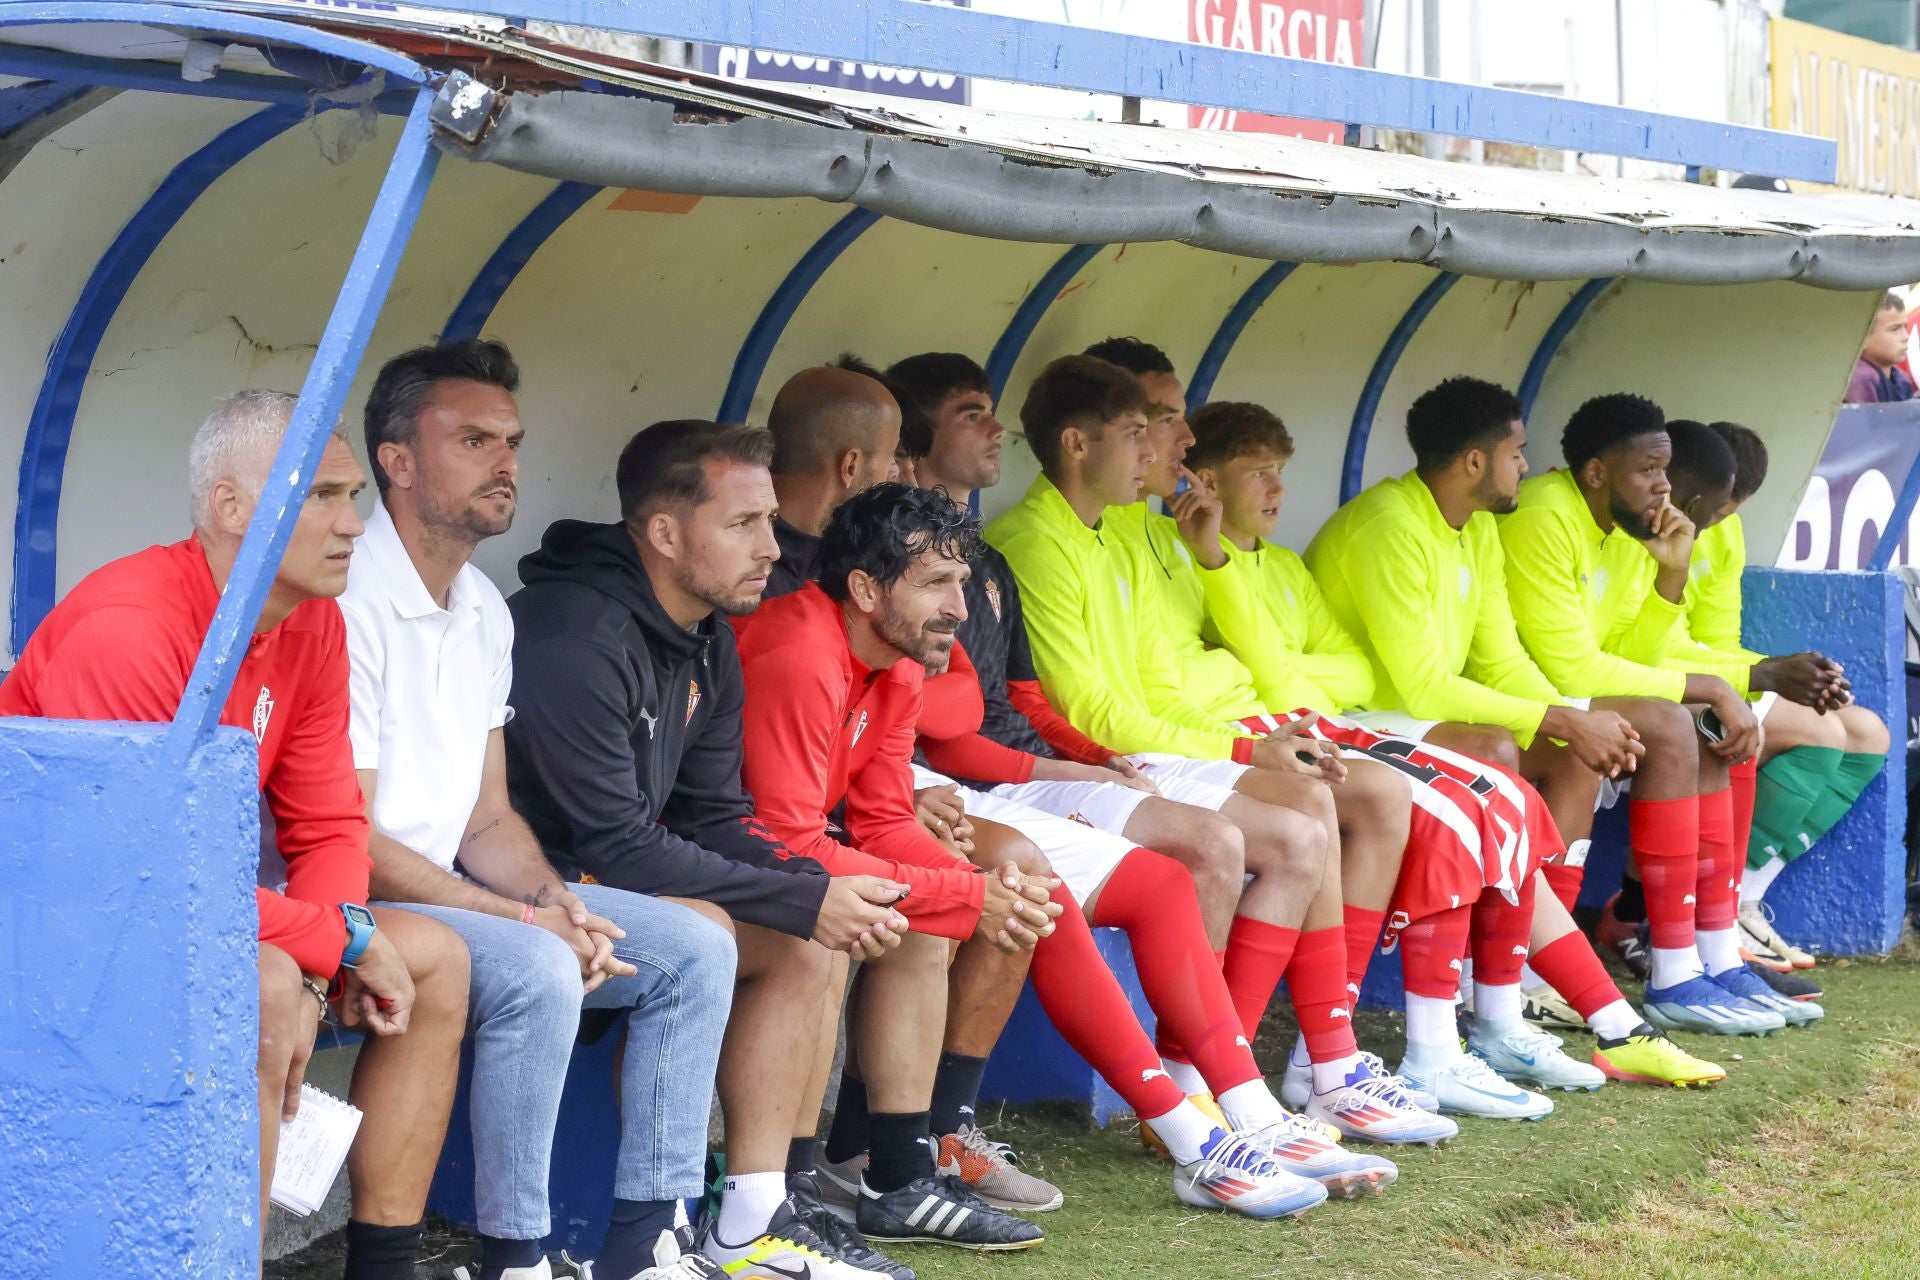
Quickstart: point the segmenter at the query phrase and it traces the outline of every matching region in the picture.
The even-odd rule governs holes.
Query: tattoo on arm
[[[501,819],[497,818],[479,829],[468,834],[466,838],[468,843],[472,843],[501,825]]]
[[[544,907],[548,905],[552,896],[553,890],[552,886],[543,886],[535,892],[525,895],[522,900],[525,904],[537,907]]]

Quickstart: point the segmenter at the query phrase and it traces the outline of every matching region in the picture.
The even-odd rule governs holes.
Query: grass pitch
[[[1168,1167],[1142,1156],[1131,1122],[1096,1131],[1068,1108],[1031,1108],[986,1115],[994,1136],[1014,1143],[1029,1168],[1063,1186],[1067,1205],[1043,1218],[1049,1242],[1024,1255],[976,1256],[938,1247],[902,1247],[897,1253],[927,1280],[1012,1280],[1017,1276],[1070,1276],[1080,1280],[1247,1280],[1304,1275],[1327,1278],[1471,1277],[1475,1280],[1713,1280],[1752,1277],[1768,1280],[1911,1280],[1920,1267],[1920,959],[1911,950],[1891,960],[1825,961],[1816,973],[1826,987],[1828,1016],[1819,1027],[1761,1038],[1682,1037],[1689,1049],[1726,1065],[1730,1079],[1713,1089],[1680,1091],[1611,1084],[1594,1094],[1555,1094],[1556,1114],[1539,1124],[1468,1121],[1447,1148],[1396,1153],[1402,1179],[1381,1198],[1329,1203],[1294,1222],[1262,1223],[1184,1208],[1172,1198]],[[324,1242],[267,1268],[268,1280],[311,1280],[338,1275],[337,1249]],[[1397,1062],[1402,1038],[1399,1018],[1372,1012],[1357,1019],[1362,1044]],[[471,1254],[458,1234],[436,1233],[420,1273],[438,1280]],[[1278,1011],[1260,1047],[1262,1062],[1281,1063],[1293,1026]]]

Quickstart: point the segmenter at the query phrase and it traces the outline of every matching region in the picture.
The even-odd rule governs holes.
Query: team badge
[[[850,745],[856,745],[868,724],[869,714],[866,709],[862,709],[854,727]]]
[[[1001,592],[997,581],[988,577],[985,582],[985,592],[997,622],[1001,621],[1003,616]]]
[[[1465,602],[1470,596],[1473,580],[1472,569],[1463,563],[1459,568],[1458,581],[1458,588],[1460,599]]]
[[[263,745],[272,713],[276,704],[268,687],[262,686],[255,704],[252,715],[252,731],[258,745]]]
[[[689,724],[700,702],[701,696],[701,691],[697,680],[691,680],[689,686],[689,691],[684,723]]]

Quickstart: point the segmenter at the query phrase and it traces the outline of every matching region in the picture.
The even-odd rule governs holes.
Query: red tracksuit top
[[[286,895],[258,888],[259,938],[288,952],[305,972],[332,977],[348,940],[338,903],[366,903],[370,883],[369,829],[349,747],[348,663],[343,619],[333,599],[303,601],[279,626],[253,637],[221,716],[221,723],[252,731],[259,745],[259,775],[289,876]],[[203,550],[194,537],[113,561],[83,579],[40,624],[0,689],[0,716],[165,723],[174,716],[220,598]]]
[[[883,671],[870,670],[852,654],[840,606],[811,582],[797,592],[763,603],[744,627],[739,647],[746,688],[743,781],[754,799],[755,814],[792,852],[818,860],[834,875],[872,874],[904,883],[912,890],[900,909],[917,931],[958,939],[972,936],[983,908],[983,875],[925,832],[914,814],[911,761],[924,672],[920,664],[904,658]],[[828,815],[844,797],[849,848],[827,834]]]

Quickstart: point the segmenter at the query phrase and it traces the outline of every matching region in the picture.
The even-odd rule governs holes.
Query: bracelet
[[[535,923],[536,913],[536,908],[532,903],[528,903],[523,906],[521,917],[522,922],[529,925]]]
[[[327,990],[311,977],[303,974],[301,979],[303,985],[317,1000],[322,1018],[326,1018],[329,1004]]]

